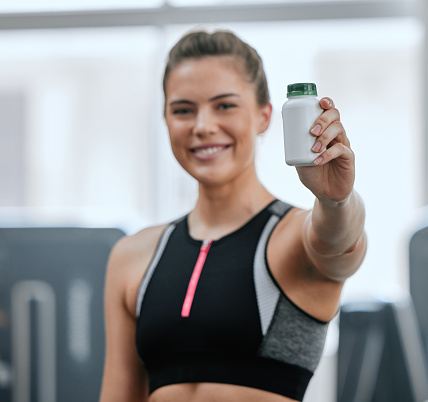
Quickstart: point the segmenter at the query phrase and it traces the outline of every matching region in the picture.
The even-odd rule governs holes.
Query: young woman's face
[[[255,137],[267,129],[270,119],[271,105],[261,106],[257,103],[254,87],[243,78],[241,66],[234,60],[225,56],[220,57],[210,56],[199,59],[193,59],[182,62],[171,72],[166,85],[165,117],[169,132],[173,153],[184,169],[201,183],[214,185],[233,180],[254,167]]]

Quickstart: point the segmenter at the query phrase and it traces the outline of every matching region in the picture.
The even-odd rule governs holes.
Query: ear
[[[260,120],[258,134],[263,134],[268,128],[270,124],[271,117],[272,111],[272,106],[270,102],[269,103],[265,105],[260,107]]]

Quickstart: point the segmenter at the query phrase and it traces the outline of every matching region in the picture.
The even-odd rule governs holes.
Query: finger
[[[325,129],[332,123],[337,120],[338,121],[340,121],[340,115],[339,111],[335,108],[330,108],[332,109],[326,110],[317,118],[312,127],[310,131],[314,136],[318,136],[322,134]]]
[[[327,129],[318,137],[313,146],[312,149],[313,152],[319,152],[330,145],[330,144],[334,145],[336,143],[342,143],[350,148],[350,143],[348,137],[347,139],[346,133],[340,121],[335,121],[329,125]]]
[[[346,161],[350,162],[354,160],[354,154],[352,150],[344,144],[340,143],[337,143],[331,147],[327,149],[314,161],[315,165],[323,165],[335,159],[341,158]]]
[[[326,110],[333,108],[335,106],[333,100],[331,98],[325,97],[321,99],[319,103],[320,103],[320,107]]]

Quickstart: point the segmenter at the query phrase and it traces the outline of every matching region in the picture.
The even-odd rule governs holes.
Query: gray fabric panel
[[[288,300],[285,295],[281,294],[272,322],[259,350],[261,356],[270,358],[299,366],[307,369],[313,372],[317,366],[321,357],[324,346],[328,325],[311,317],[302,311]]]
[[[269,211],[280,217],[282,217],[285,213],[287,210],[292,208],[292,206],[279,200],[278,200],[272,204],[269,208]]]
[[[262,334],[265,335],[268,329],[273,316],[280,293],[280,291],[269,274],[266,264],[265,253],[267,242],[272,231],[278,222],[280,218],[273,214],[266,224],[258,243],[254,260],[254,282],[262,330]]]
[[[136,307],[136,315],[138,318],[140,314],[141,304],[148,285],[156,267],[161,257],[166,246],[170,236],[174,229],[177,226],[173,223],[168,226],[163,233],[159,242],[156,250],[151,262],[148,267],[139,287],[137,300]]]

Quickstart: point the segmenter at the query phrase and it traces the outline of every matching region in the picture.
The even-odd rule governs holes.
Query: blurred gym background
[[[231,29],[258,50],[265,64],[274,111],[271,126],[258,143],[257,160],[260,179],[278,198],[309,209],[314,197],[299,181],[295,170],[284,163],[281,111],[289,82],[317,82],[319,95],[332,97],[338,107],[357,158],[356,188],[366,202],[369,249],[360,271],[347,282],[343,295],[343,312],[332,323],[322,361],[304,402],[390,402],[421,402],[428,398],[427,376],[428,304],[425,288],[428,283],[428,149],[428,4],[423,0],[270,0],[266,3],[255,0],[120,0],[6,1],[0,1],[0,401],[5,402],[97,401],[104,353],[102,298],[105,265],[110,248],[119,237],[150,225],[165,222],[188,212],[197,198],[197,186],[173,159],[163,118],[162,72],[169,47],[183,34],[194,27]]]

